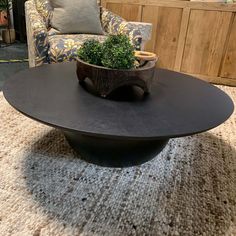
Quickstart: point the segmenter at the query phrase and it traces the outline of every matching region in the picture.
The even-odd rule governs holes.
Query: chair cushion
[[[34,0],[36,7],[37,10],[43,18],[45,22],[47,27],[49,28],[50,27],[50,23],[52,16],[53,11],[51,10],[53,10],[49,1],[50,0]],[[100,7],[101,5],[101,1],[99,0],[97,0],[97,3]]]
[[[50,4],[53,9],[53,12],[51,20],[51,26],[56,29],[65,34],[74,33],[100,34],[103,34],[100,18],[100,8],[98,4],[97,5],[97,0],[49,0]]]
[[[53,35],[49,36],[49,50],[48,52],[49,62],[53,63],[55,62],[59,62],[75,60],[78,56],[77,57],[77,52],[78,50],[84,42],[88,39],[95,39],[101,42],[104,42],[107,37],[108,36],[102,35],[90,35],[86,34],[66,35],[60,35],[56,34],[58,35]]]

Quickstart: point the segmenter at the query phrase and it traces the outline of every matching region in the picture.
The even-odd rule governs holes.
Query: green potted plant
[[[9,44],[14,42],[15,40],[15,30],[13,28],[11,20],[11,14],[10,14],[12,7],[12,0],[0,0],[0,9],[2,18],[5,18],[6,25],[6,29],[3,29],[2,32],[2,38],[5,43]]]
[[[155,73],[156,55],[151,53],[135,51],[134,47],[132,46],[128,37],[124,35],[110,35],[103,44],[95,40],[87,40],[78,51],[77,70],[77,76],[81,84],[83,84],[86,78],[89,78],[92,82],[97,93],[103,97],[107,97],[112,92],[119,87],[136,85],[143,89],[144,93],[148,94],[150,90],[150,86]]]

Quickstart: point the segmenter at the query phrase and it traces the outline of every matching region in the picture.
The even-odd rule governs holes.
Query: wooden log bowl
[[[119,88],[126,86],[136,86],[140,87],[143,91],[144,95],[149,94],[152,81],[155,76],[155,72],[156,58],[153,60],[149,60],[144,63],[143,66],[137,68],[131,69],[112,69],[87,63],[81,60],[82,59],[77,59],[77,77],[81,84],[83,84],[86,78],[89,78],[93,85],[94,89],[98,95],[105,98],[114,91]],[[142,58],[137,58],[140,59]]]

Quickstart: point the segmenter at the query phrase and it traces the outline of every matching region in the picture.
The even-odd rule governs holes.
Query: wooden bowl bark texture
[[[144,92],[144,94],[148,94],[150,92],[150,88],[152,81],[155,76],[155,67],[156,61],[150,61],[146,62],[144,66],[138,68],[132,69],[123,69],[125,70],[112,69],[100,66],[90,64],[78,59],[77,62],[77,76],[81,84],[86,78],[90,79],[97,93],[102,97],[106,97],[115,90],[121,87],[126,86],[137,86],[141,88]]]

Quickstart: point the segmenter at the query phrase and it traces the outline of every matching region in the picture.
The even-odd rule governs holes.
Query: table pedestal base
[[[117,139],[102,137],[97,137],[89,136],[71,132],[64,132],[65,137],[73,149],[81,155],[81,158],[91,163],[96,164],[101,166],[112,167],[127,167],[132,166],[139,165],[157,156],[161,152],[168,142],[168,139],[162,140],[129,140],[121,138]]]

